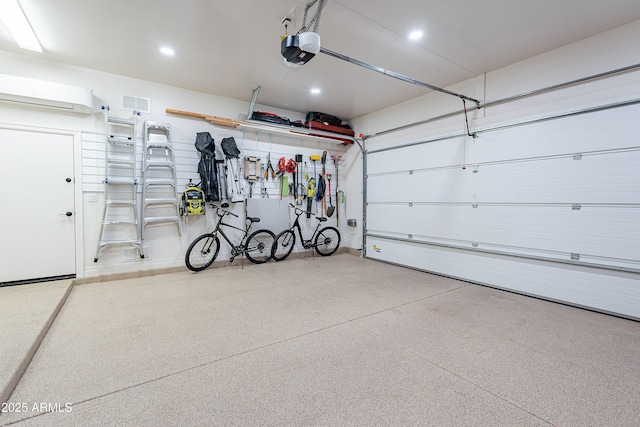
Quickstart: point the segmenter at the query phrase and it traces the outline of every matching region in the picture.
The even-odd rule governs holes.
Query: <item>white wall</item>
[[[346,149],[342,144],[315,139],[286,137],[248,130],[241,130],[214,126],[200,119],[165,114],[166,108],[195,112],[236,119],[245,119],[249,106],[248,102],[221,97],[43,60],[34,56],[0,52],[0,73],[38,79],[92,89],[94,97],[94,114],[89,116],[21,106],[0,102],[0,125],[69,130],[80,134],[78,156],[75,160],[76,182],[82,189],[82,200],[76,200],[76,212],[77,232],[81,234],[77,271],[78,277],[145,270],[184,265],[184,253],[191,240],[209,229],[212,216],[184,218],[183,237],[178,236],[176,227],[170,225],[149,227],[145,235],[145,244],[150,245],[150,258],[142,260],[125,258],[121,247],[108,247],[102,250],[98,264],[93,262],[102,213],[104,164],[103,139],[105,124],[100,105],[109,105],[112,116],[130,118],[131,112],[121,108],[123,95],[151,98],[151,113],[141,115],[137,143],[142,144],[142,123],[146,120],[170,123],[175,147],[179,192],[190,178],[198,183],[197,164],[199,158],[194,146],[196,132],[209,131],[218,145],[223,137],[234,136],[242,155],[258,156],[265,162],[269,151],[275,167],[279,158],[285,155],[287,159],[301,153],[312,170],[309,154],[342,153]],[[256,109],[274,112],[294,120],[304,119],[304,113],[283,110],[256,104]],[[277,184],[270,180],[267,185],[271,198],[278,197]],[[343,246],[351,247],[353,238],[343,231]],[[231,206],[236,213],[244,214],[242,202]],[[327,173],[336,173],[333,164],[329,159],[326,166]],[[255,184],[253,198],[260,197],[260,186]],[[221,260],[227,255],[224,247],[221,252]],[[97,202],[88,200],[94,195],[98,198]],[[309,226],[315,226],[314,222],[309,221]],[[333,217],[328,223],[336,223]]]

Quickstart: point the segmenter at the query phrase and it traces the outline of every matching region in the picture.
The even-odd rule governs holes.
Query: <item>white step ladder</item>
[[[102,106],[105,118],[105,169],[104,190],[104,209],[94,263],[98,261],[101,250],[107,246],[118,245],[132,246],[138,250],[142,259],[144,255],[139,230],[138,206],[136,168],[136,151],[137,117],[140,113],[133,111],[133,118],[128,119],[118,118],[110,116],[108,106]]]
[[[159,123],[151,121],[145,121],[144,128],[144,139],[142,177],[142,220],[140,230],[141,241],[144,241],[145,228],[150,225],[175,224],[178,230],[178,234],[182,235],[179,211],[179,200],[177,190],[177,182],[175,166],[175,157],[172,144],[170,124],[164,123]]]

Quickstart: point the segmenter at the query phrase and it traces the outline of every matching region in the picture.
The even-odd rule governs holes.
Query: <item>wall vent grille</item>
[[[150,98],[130,96],[131,95],[122,95],[122,109],[136,111],[143,113],[150,113],[150,106],[151,102]]]

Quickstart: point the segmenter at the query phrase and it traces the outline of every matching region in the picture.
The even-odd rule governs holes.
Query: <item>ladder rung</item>
[[[111,165],[119,165],[134,166],[135,164],[136,163],[132,160],[127,160],[111,159],[107,159],[108,164]]]
[[[104,183],[108,184],[125,185],[137,185],[137,180],[132,178],[110,177],[112,178],[106,177],[104,181]]]
[[[145,224],[149,223],[166,222],[178,222],[179,218],[176,216],[168,216],[164,217],[150,217],[144,218],[144,222]]]
[[[147,144],[147,149],[161,149],[170,150],[173,148],[172,147],[171,143],[167,142],[156,142],[148,141]]]
[[[117,225],[121,224],[130,225],[137,225],[139,221],[135,220],[104,220],[103,223],[105,225]]]
[[[170,127],[170,125],[166,123],[159,123],[151,121],[149,121],[145,122],[145,123],[148,129],[157,129],[168,130]]]
[[[139,245],[140,247],[140,241],[136,239],[135,240],[131,239],[133,240],[122,240],[104,241],[100,241],[99,244],[100,246],[115,245],[130,244]]]
[[[155,204],[177,204],[178,200],[174,198],[148,198],[144,200],[144,204],[146,205]]]
[[[112,200],[107,200],[106,203],[110,205],[116,206],[120,205],[121,206],[131,206],[135,205],[135,201],[131,200],[126,200],[110,199]]]
[[[121,135],[109,135],[107,139],[109,143],[116,144],[131,146],[133,146],[135,142],[134,138],[133,137]]]
[[[147,160],[146,162],[146,166],[149,167],[167,167],[173,169],[175,165],[171,162],[166,161],[162,160]]]
[[[150,179],[145,179],[144,183],[147,187],[151,185],[164,185],[175,186],[176,184],[175,180],[171,179],[155,178],[148,178]]]
[[[135,123],[135,119],[129,119],[114,117],[109,116],[108,118],[108,122],[123,125],[128,125],[133,126]]]

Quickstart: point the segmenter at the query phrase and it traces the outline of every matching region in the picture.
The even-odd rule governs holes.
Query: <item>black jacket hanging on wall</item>
[[[198,166],[198,170],[201,180],[200,186],[204,193],[205,199],[207,201],[219,201],[217,174],[217,170],[215,158],[215,151],[214,140],[209,132],[199,132],[196,136],[195,147],[202,154]]]

